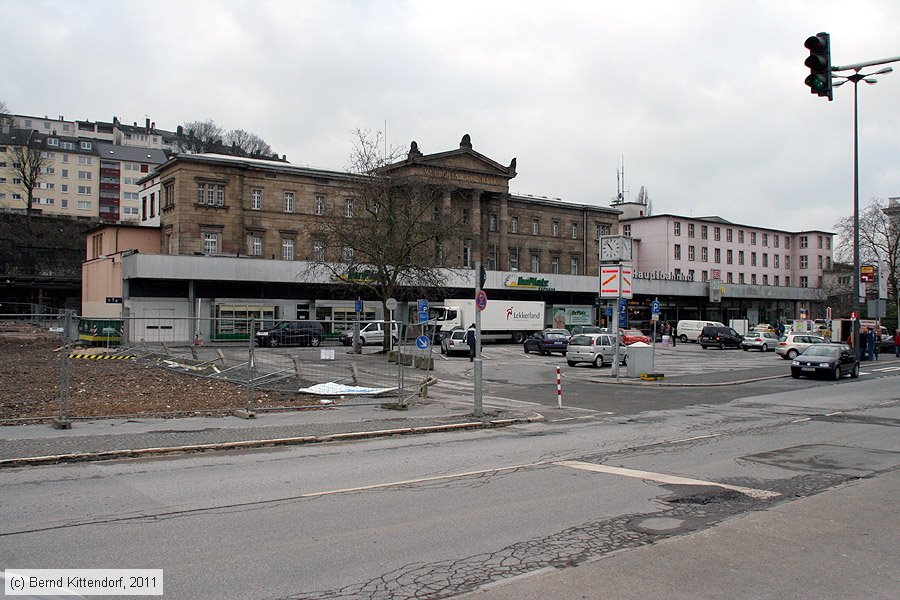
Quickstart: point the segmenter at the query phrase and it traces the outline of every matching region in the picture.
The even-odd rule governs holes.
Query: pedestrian
[[[859,334],[858,339],[858,347],[860,355],[860,361],[865,361],[869,360],[867,351],[868,347],[868,330],[866,327],[862,327]]]
[[[673,349],[676,345],[677,333],[677,327],[668,322],[668,326],[670,333],[670,338]]]
[[[476,336],[475,325],[476,324],[472,323],[466,332],[465,340],[469,348],[469,354],[470,362],[474,361],[476,350]]]
[[[893,340],[895,348],[895,356],[900,359],[900,329],[897,329],[893,337]]]
[[[880,344],[880,340],[876,340],[876,337],[873,328],[869,328],[867,335],[866,341],[867,345],[867,351],[869,360],[877,360],[879,356],[877,356]]]

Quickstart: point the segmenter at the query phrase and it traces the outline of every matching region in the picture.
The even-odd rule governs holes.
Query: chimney
[[[151,123],[149,118],[146,118],[145,125],[147,132],[149,132]]]
[[[156,130],[155,123],[156,122],[151,122],[150,128],[154,131]]]
[[[183,134],[183,127],[182,125],[178,125],[176,129],[176,133],[178,136],[182,136]]]

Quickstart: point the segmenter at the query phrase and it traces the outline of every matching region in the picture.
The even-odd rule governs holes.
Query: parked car
[[[807,349],[791,361],[791,375],[794,379],[804,376],[824,375],[832,379],[837,380],[848,373],[852,378],[859,378],[859,364],[857,356],[847,345],[834,343],[819,343],[810,345]]]
[[[545,355],[554,352],[559,352],[564,356],[566,355],[569,337],[567,332],[563,330],[546,330],[534,334],[524,341],[523,347],[526,354],[532,351],[536,351],[541,355]]]
[[[776,329],[771,325],[767,323],[761,323],[756,325],[751,328],[751,332],[768,332],[775,333]]]
[[[613,363],[615,351],[613,343],[614,335],[607,333],[586,333],[573,336],[568,345],[566,356],[568,366],[574,366],[582,362],[592,363],[596,368]],[[627,350],[625,346],[620,345],[619,353],[621,365],[627,364]]]
[[[258,346],[263,347],[296,346],[319,346],[324,339],[325,335],[324,329],[321,323],[314,321],[283,321],[275,324],[272,328],[255,333],[255,341]]]
[[[363,345],[383,345],[385,332],[387,327],[384,321],[371,321],[364,324],[360,324],[360,343]],[[351,346],[353,342],[353,328],[340,333],[339,340],[345,346]],[[392,323],[390,328],[393,341],[396,343],[399,338],[398,328],[397,323]]]
[[[723,350],[728,347],[735,348],[741,347],[743,337],[737,331],[730,327],[724,326],[705,326],[698,338],[698,342],[704,350],[710,346],[717,347]]]
[[[798,334],[791,333],[783,337],[776,348],[776,353],[786,360],[792,360],[812,345],[825,343],[825,339],[819,336],[804,333]]]
[[[627,346],[639,342],[650,344],[650,338],[639,330],[628,329],[626,330],[621,330],[620,333],[623,345]]]
[[[678,340],[684,343],[691,341],[696,342],[704,327],[709,326],[720,326],[725,327],[724,323],[714,321],[692,320],[678,320],[676,328],[676,336]]]
[[[451,332],[449,336],[444,337],[441,341],[441,354],[449,356],[459,353],[469,353],[469,347],[465,340],[466,330],[462,329],[456,329]]]
[[[745,334],[740,344],[741,348],[745,351],[752,349],[756,349],[765,352],[776,349],[781,338],[775,333],[765,331],[763,332],[752,332]]]

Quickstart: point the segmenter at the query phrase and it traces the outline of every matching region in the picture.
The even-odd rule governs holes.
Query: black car
[[[708,347],[717,347],[723,350],[728,347],[735,348],[740,348],[743,337],[739,333],[730,327],[720,326],[713,326],[707,325],[702,330],[698,338],[698,342],[704,350]]]
[[[859,378],[859,364],[857,354],[844,344],[823,343],[812,345],[792,360],[791,367],[791,376],[796,379],[803,375],[814,375],[821,374],[835,380],[840,379],[843,375],[848,374],[853,378]]]
[[[569,338],[566,331],[562,330],[547,330],[534,334],[525,340],[523,345],[525,354],[534,351],[541,355],[549,354],[552,352],[559,352],[565,357]]]
[[[314,321],[284,321],[278,323],[270,329],[257,332],[254,339],[259,347],[297,346],[319,346],[325,337],[324,329],[321,323]]]

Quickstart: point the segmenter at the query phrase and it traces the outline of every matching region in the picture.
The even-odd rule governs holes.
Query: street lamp
[[[854,84],[854,196],[853,229],[853,310],[857,318],[852,322],[853,338],[858,356],[862,358],[862,345],[859,340],[859,333],[860,329],[859,320],[861,315],[860,296],[860,259],[859,236],[859,165],[858,142],[858,83],[862,81],[873,86],[877,81],[875,75],[887,74],[893,71],[892,67],[885,67],[874,73],[864,74],[860,72],[864,67],[873,65],[871,63],[860,63],[862,64],[846,67],[834,67],[835,71],[852,69],[856,72],[850,76],[833,75],[834,79],[842,78],[842,80],[833,82],[832,87],[838,87],[849,81]]]

